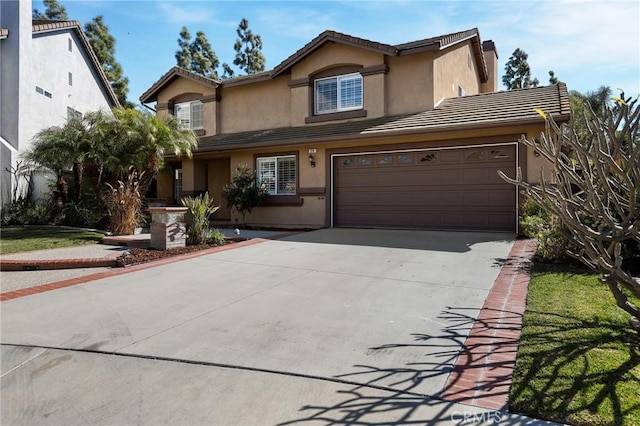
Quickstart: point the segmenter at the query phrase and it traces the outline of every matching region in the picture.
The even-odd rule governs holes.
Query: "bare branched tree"
[[[640,332],[640,308],[629,299],[628,294],[640,298],[640,278],[634,277],[623,263],[623,244],[640,244],[640,136],[638,129],[640,110],[637,97],[634,101],[614,98],[614,105],[605,109],[600,118],[586,103],[584,121],[588,130],[588,137],[580,139],[574,129],[574,123],[558,125],[553,119],[542,111],[538,111],[546,120],[546,129],[539,140],[530,140],[523,136],[519,141],[532,148],[549,162],[552,179],[547,178],[541,173],[539,185],[524,181],[520,169],[516,178],[512,179],[499,172],[503,179],[522,188],[524,193],[540,206],[560,219],[565,237],[570,239],[577,248],[568,254],[602,275],[602,282],[606,284],[615,298],[617,305],[631,315],[630,323],[633,329]]]

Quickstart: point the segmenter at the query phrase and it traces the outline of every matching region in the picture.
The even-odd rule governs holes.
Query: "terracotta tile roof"
[[[526,89],[491,93],[447,99],[432,110],[416,113],[358,121],[317,125],[260,130],[254,131],[201,137],[197,152],[211,152],[269,146],[277,146],[312,143],[316,144],[344,139],[351,139],[426,133],[542,123],[542,119],[534,108],[542,109],[558,121],[568,121],[571,115],[567,86],[561,83],[557,85]]]
[[[112,88],[101,64],[91,46],[82,28],[81,24],[77,21],[60,21],[38,20],[32,20],[32,30],[33,34],[43,34],[56,31],[68,29],[75,31],[83,47],[87,53],[101,81],[103,86],[109,97],[114,107],[121,106],[116,95]]]
[[[220,85],[219,81],[196,74],[176,66],[174,66],[141,95],[139,99],[143,103],[153,102],[157,100],[157,95],[176,79],[180,77],[183,77],[215,88]]]
[[[8,34],[9,34],[9,30],[4,28],[0,28],[0,39],[3,39],[7,38]]]

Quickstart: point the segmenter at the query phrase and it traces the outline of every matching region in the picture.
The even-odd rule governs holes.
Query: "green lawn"
[[[0,228],[0,254],[5,254],[28,251],[61,247],[74,246],[88,244],[94,244],[100,241],[103,235],[99,233],[72,229],[49,227],[40,227],[31,226],[27,227],[4,227]]]
[[[523,323],[523,327],[510,398],[510,411],[573,425],[640,425],[640,351],[631,344],[638,337],[628,327],[629,315],[617,307],[609,290],[594,274],[565,266],[535,265],[532,276]]]

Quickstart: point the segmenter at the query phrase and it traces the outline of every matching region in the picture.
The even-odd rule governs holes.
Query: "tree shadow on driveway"
[[[306,416],[281,424],[289,424],[314,421],[329,424],[356,424],[365,425],[388,424],[463,424],[465,415],[489,422],[492,416],[507,416],[492,409],[456,405],[451,398],[457,402],[468,403],[473,402],[475,391],[508,394],[518,341],[517,337],[496,339],[494,335],[496,328],[491,310],[483,310],[477,319],[466,312],[475,314],[478,309],[466,308],[447,308],[437,318],[447,324],[439,335],[411,334],[407,341],[385,344],[370,348],[369,353],[410,349],[415,352],[417,347],[424,351],[425,361],[409,362],[397,367],[383,368],[370,365],[354,365],[355,371],[335,376],[336,380],[358,384],[347,390],[341,391],[342,401],[331,406],[309,405],[300,408],[300,413]],[[505,312],[500,312],[502,321],[499,327],[508,330],[519,330],[522,315],[516,312],[508,314],[505,322]],[[528,419],[513,418],[509,420],[510,424],[530,424]],[[474,325],[485,331],[466,338]],[[439,388],[436,392],[431,391],[435,382]],[[488,370],[497,374],[480,374]],[[467,377],[479,377],[470,382]]]

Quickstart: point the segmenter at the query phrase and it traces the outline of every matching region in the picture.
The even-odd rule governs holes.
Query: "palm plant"
[[[56,186],[62,204],[68,202],[68,185],[64,177],[64,171],[73,170],[75,196],[76,200],[80,200],[83,179],[85,158],[91,150],[91,144],[87,134],[85,124],[82,119],[72,118],[64,126],[53,126],[42,130],[33,137],[33,147],[24,154],[25,159],[53,173],[56,177]]]
[[[202,244],[206,242],[209,230],[209,220],[211,215],[220,208],[214,204],[214,200],[210,197],[208,191],[196,197],[186,197],[181,199],[182,205],[188,209],[187,227],[188,241],[189,244]]]
[[[172,116],[158,117],[150,113],[132,109],[119,108],[113,110],[113,119],[105,120],[99,126],[105,138],[105,148],[102,160],[107,168],[117,177],[124,177],[128,172],[129,166],[133,166],[142,175],[140,183],[140,192],[144,194],[162,166],[164,155],[168,153],[175,155],[186,155],[190,158],[192,154],[192,150],[197,147],[197,136],[190,130],[180,128],[178,121]]]

